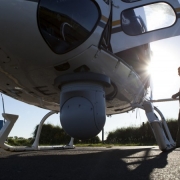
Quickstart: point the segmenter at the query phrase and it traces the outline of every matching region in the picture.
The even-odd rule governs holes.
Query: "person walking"
[[[178,129],[176,139],[176,148],[180,147],[180,110],[179,108],[178,122]],[[172,96],[173,99],[176,99],[178,96],[179,100],[180,103],[180,89],[179,92],[173,95]],[[180,77],[180,66],[178,69],[178,74]]]

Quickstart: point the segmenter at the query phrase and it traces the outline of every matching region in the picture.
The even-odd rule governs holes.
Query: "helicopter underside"
[[[151,50],[150,50],[149,42],[171,36],[172,32],[163,30],[156,37],[156,30],[150,33],[146,33],[142,21],[135,17],[135,9],[125,10],[134,4],[117,1],[115,5],[109,1],[95,0],[97,1],[85,0],[80,0],[76,2],[71,0],[61,1],[53,1],[43,0],[39,1],[9,0],[0,0],[0,91],[5,94],[18,100],[43,108],[60,112],[60,118],[62,126],[67,133],[72,137],[81,139],[93,137],[101,131],[105,123],[106,115],[112,115],[127,112],[139,106],[144,108],[143,104],[147,95],[150,84],[150,76],[147,70],[150,59]],[[163,138],[163,132],[159,126],[160,122],[154,124],[156,120],[151,104],[145,104],[148,118],[153,118],[153,128],[160,133],[160,143]],[[123,31],[127,30],[136,31],[135,35]],[[173,1],[173,4],[176,8],[179,4]],[[133,21],[134,29],[129,26]],[[179,21],[172,27],[177,28]],[[141,1],[136,1],[136,5],[140,5]],[[167,145],[163,142],[163,150]],[[149,2],[155,2],[152,0],[146,0]],[[149,110],[151,113],[149,117]]]
[[[84,52],[78,56],[59,66],[34,70],[27,75],[23,70],[18,67],[18,69],[13,69],[18,73],[10,73],[6,67],[8,63],[13,63],[12,60],[8,60],[7,55],[2,50],[0,51],[1,55],[0,81],[4,82],[0,88],[2,92],[12,97],[25,102],[31,104],[44,108],[59,111],[59,97],[60,89],[53,85],[49,85],[49,81],[53,79],[51,82],[53,83],[56,77],[54,73],[56,71],[62,72],[62,75],[67,73],[68,74],[76,72],[76,73],[86,71],[101,74],[106,74],[111,80],[111,87],[105,87],[105,92],[107,97],[106,102],[106,114],[115,114],[126,111],[132,109],[131,105],[137,103],[141,102],[145,94],[145,89],[143,88],[143,84],[140,78],[135,71],[131,68],[125,63],[104,51],[100,51],[94,46],[92,46]],[[67,67],[67,70],[61,69]],[[71,67],[68,69],[69,65]]]

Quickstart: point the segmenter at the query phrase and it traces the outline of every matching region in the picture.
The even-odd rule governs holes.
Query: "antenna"
[[[1,92],[2,101],[3,109],[3,113],[5,113],[4,101],[2,93]],[[5,117],[4,119],[4,125],[5,123]]]

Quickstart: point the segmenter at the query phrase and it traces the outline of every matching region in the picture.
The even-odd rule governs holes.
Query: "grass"
[[[75,144],[76,147],[101,147],[112,148],[114,146],[153,146],[158,144],[143,143],[134,143],[120,144],[109,144],[103,143],[100,143],[96,144]]]
[[[156,145],[156,144],[152,142],[138,143],[127,143],[129,142],[125,143],[105,143],[107,142],[103,143],[102,142],[98,143],[75,143],[74,145],[77,147],[101,147],[112,148],[114,146],[149,146]],[[8,138],[8,144],[12,146],[31,146],[34,140],[33,139],[17,138],[16,139],[12,138]],[[43,146],[48,146],[53,145],[48,143],[46,144],[40,144],[41,146],[45,145]],[[61,146],[63,144],[62,142]],[[58,145],[57,143],[56,145]]]
[[[101,143],[81,143],[73,144],[77,147],[103,147],[110,148],[114,146],[148,146],[155,145],[155,144],[151,142],[141,143],[104,143],[100,142]],[[12,146],[31,146],[33,142],[32,139],[26,139],[22,138],[20,139],[8,138],[8,144]],[[44,146],[48,146],[53,144],[43,144]],[[42,144],[40,144],[41,145],[42,147]]]

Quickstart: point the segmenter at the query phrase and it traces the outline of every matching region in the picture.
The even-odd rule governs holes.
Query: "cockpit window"
[[[139,7],[129,9],[125,10],[121,13],[122,30],[127,34],[133,36],[139,35],[145,33],[156,30],[169,27],[175,24],[176,20],[176,14],[174,10],[169,4],[162,2],[158,3],[155,3],[146,5]]]
[[[98,21],[100,18],[100,12],[97,6],[94,1],[88,0],[41,0],[38,7],[38,23],[40,31],[43,37],[47,43],[54,52],[58,54],[62,54],[67,52],[75,48],[84,42],[91,34],[96,26]]]

